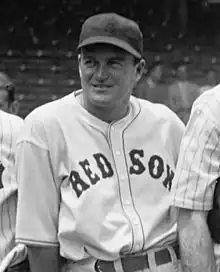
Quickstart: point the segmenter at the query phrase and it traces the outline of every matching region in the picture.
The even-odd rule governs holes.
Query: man
[[[176,173],[172,189],[173,199],[174,206],[179,207],[178,230],[182,260],[185,271],[190,271],[194,272],[205,271],[209,272],[216,271],[213,244],[207,224],[207,214],[212,209],[213,203],[213,198],[216,181],[220,177],[219,169],[220,143],[219,139],[220,131],[219,119],[220,109],[220,86],[218,85],[209,91],[204,93],[194,102],[188,125],[182,141]]]
[[[184,63],[180,63],[177,65],[176,72],[176,79],[173,84],[170,85],[169,88],[168,92],[169,102],[168,101],[169,106],[181,119],[185,124],[187,123],[191,109],[193,103],[198,96],[199,95],[198,90],[198,86],[190,81],[189,82],[187,65]]]
[[[15,222],[16,218],[17,196],[17,182],[15,176],[15,144],[19,133],[23,124],[23,120],[20,118],[14,115],[6,113],[0,110],[0,271],[6,271],[10,272],[17,271],[26,272],[28,267],[28,263],[29,262],[25,261],[27,253],[24,246],[19,245],[15,247]],[[11,85],[9,81],[6,85],[7,86]]]
[[[1,72],[0,73],[0,110],[2,110],[6,112],[14,114],[18,114],[19,106],[19,104],[17,100],[16,102],[15,95],[15,87],[11,80],[5,73]]]
[[[180,269],[178,246],[176,242],[176,210],[170,207],[170,189],[175,169],[179,147],[184,128],[183,124],[174,113],[164,106],[137,99],[131,95],[133,88],[141,76],[144,68],[143,53],[143,40],[141,31],[136,23],[111,12],[110,14],[98,14],[87,19],[82,27],[78,47],[78,60],[82,89],[56,101],[37,108],[26,118],[24,130],[18,143],[17,154],[17,176],[19,184],[19,193],[16,235],[16,240],[27,245],[30,264],[32,272],[46,272],[67,271],[82,272],[103,271],[107,272],[116,271],[171,271]]]

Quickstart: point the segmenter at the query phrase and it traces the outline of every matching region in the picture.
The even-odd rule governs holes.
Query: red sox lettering
[[[82,168],[85,174],[88,178],[90,183],[84,181],[80,176],[79,172],[72,170],[70,174],[69,179],[73,189],[78,197],[80,197],[84,191],[88,190],[92,185],[94,185],[102,179],[111,178],[114,174],[114,170],[109,161],[104,154],[100,153],[96,153],[92,155],[96,162],[97,166],[101,173],[94,173],[90,167],[90,164],[88,160],[80,161],[78,163]],[[154,179],[160,179],[165,171],[166,175],[165,178],[162,182],[163,186],[170,191],[174,174],[170,166],[165,164],[163,159],[158,155],[152,155],[149,160],[147,165],[150,176]],[[141,160],[144,156],[144,150],[140,149],[134,149],[129,152],[129,156],[131,161],[131,165],[129,167],[129,175],[141,175],[146,171],[146,167]]]

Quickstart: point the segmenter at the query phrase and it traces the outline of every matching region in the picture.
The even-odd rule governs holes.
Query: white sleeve
[[[16,226],[16,242],[28,245],[54,246],[58,245],[57,231],[58,227],[58,218],[60,198],[59,187],[58,189],[54,179],[50,156],[42,128],[42,127],[39,123],[36,125],[27,124],[21,140],[17,143],[16,158],[16,176],[19,184],[18,191],[18,204]]]
[[[185,130],[185,126],[181,119],[174,113],[173,116],[173,121],[170,133],[170,135],[172,143],[171,143],[173,150],[172,150],[174,155],[175,165],[177,164],[179,154],[181,143]]]
[[[212,117],[208,108],[195,106],[192,110],[189,122],[188,122],[184,136],[181,145],[177,167],[172,186],[171,192],[172,192],[174,206],[189,209],[204,210],[208,210],[212,209],[214,186],[215,188],[216,180],[219,176],[220,154],[220,134],[212,119]]]

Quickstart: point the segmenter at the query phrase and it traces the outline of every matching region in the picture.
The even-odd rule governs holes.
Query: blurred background
[[[220,79],[220,0],[123,0],[119,1],[113,0],[10,0],[2,0],[0,10],[0,71],[4,72],[11,77],[16,86],[16,95],[20,102],[19,116],[24,117],[31,111],[38,106],[61,97],[80,88],[76,51],[77,42],[81,25],[88,16],[101,12],[115,12],[133,19],[138,22],[144,34],[144,49],[147,66],[144,74],[134,91],[135,96],[155,102],[165,104],[175,111],[186,124],[193,101],[203,92],[218,84]]]

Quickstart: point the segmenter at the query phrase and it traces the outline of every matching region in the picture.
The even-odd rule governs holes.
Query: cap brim
[[[110,44],[120,48],[124,50],[138,58],[140,58],[142,57],[141,54],[132,47],[127,43],[119,39],[114,37],[102,36],[94,36],[96,37],[91,37],[86,39],[78,45],[77,49],[79,49],[83,47],[88,45],[104,43],[106,44]]]

